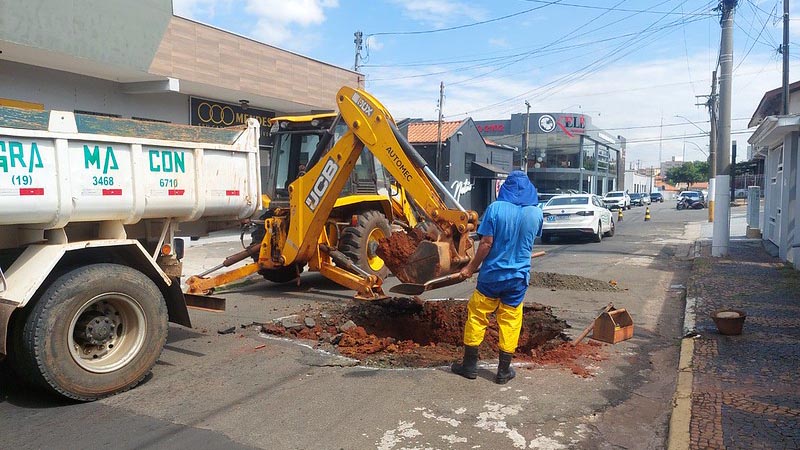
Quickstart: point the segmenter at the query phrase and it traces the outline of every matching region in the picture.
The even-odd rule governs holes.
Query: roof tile
[[[434,121],[427,121],[425,122],[413,122],[408,125],[408,139],[409,143],[430,143],[438,141],[438,122]],[[461,127],[463,123],[462,121],[444,121],[442,124],[442,141],[446,140],[453,136]]]

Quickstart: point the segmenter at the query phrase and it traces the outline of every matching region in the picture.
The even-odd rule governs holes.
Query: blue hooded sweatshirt
[[[522,301],[530,278],[531,256],[535,239],[540,233],[543,221],[542,211],[537,207],[538,197],[536,189],[523,171],[512,171],[499,191],[497,202],[493,202],[487,209],[477,231],[480,236],[493,236],[493,243],[489,253],[481,265],[478,277],[478,291],[491,298],[499,298],[504,303],[510,306],[518,306]]]

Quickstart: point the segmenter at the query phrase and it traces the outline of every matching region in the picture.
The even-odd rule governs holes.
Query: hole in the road
[[[467,302],[455,300],[428,301],[421,304],[406,298],[398,298],[379,302],[355,303],[334,313],[327,312],[323,314],[308,311],[278,323],[266,324],[261,329],[271,334],[317,340],[320,346],[333,345],[339,353],[370,363],[381,365],[422,367],[442,365],[455,360],[461,356]],[[558,345],[566,340],[563,330],[568,327],[567,323],[554,316],[549,307],[533,303],[523,306],[523,325],[517,352],[519,358],[530,358],[541,351],[543,347]],[[498,331],[495,318],[491,316],[481,351],[481,358],[494,359],[498,354]]]

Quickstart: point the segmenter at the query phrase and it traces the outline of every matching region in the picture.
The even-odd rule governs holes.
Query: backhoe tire
[[[131,389],[144,379],[161,355],[168,333],[168,315],[165,300],[159,288],[144,274],[130,267],[113,264],[94,264],[75,269],[58,277],[37,300],[22,324],[22,333],[15,333],[14,344],[16,368],[19,375],[48,390],[77,401],[92,401]]]
[[[267,280],[279,284],[291,282],[298,278],[299,274],[303,272],[303,268],[298,265],[289,266],[270,270],[264,269],[257,272]],[[266,235],[266,231],[263,225],[256,225],[254,229],[251,233],[251,245],[255,243],[261,243]],[[257,253],[252,258],[254,262],[258,262],[259,257]]]
[[[362,269],[383,279],[389,275],[389,269],[381,258],[375,253],[380,239],[391,235],[391,227],[384,215],[376,211],[367,211],[358,216],[357,225],[345,228],[339,240],[338,249]]]

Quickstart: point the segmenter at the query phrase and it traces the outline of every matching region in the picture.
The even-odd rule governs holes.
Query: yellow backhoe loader
[[[381,287],[389,269],[404,283],[421,283],[456,272],[473,258],[473,244],[468,234],[476,229],[477,213],[462,208],[399,131],[393,119],[380,102],[362,90],[344,87],[337,94],[338,113],[276,118],[271,121],[274,146],[270,156],[270,172],[267,176],[265,210],[253,235],[253,243],[212,270],[226,267],[252,256],[255,262],[212,277],[209,271],[187,280],[189,294],[199,295],[210,294],[215,288],[258,272],[270,281],[284,282],[296,278],[306,265],[337,283],[357,291],[356,298],[371,300],[386,298]],[[377,244],[391,235],[407,246],[414,246],[407,259],[385,261],[378,256]],[[424,233],[410,233],[415,226],[423,229]]]

